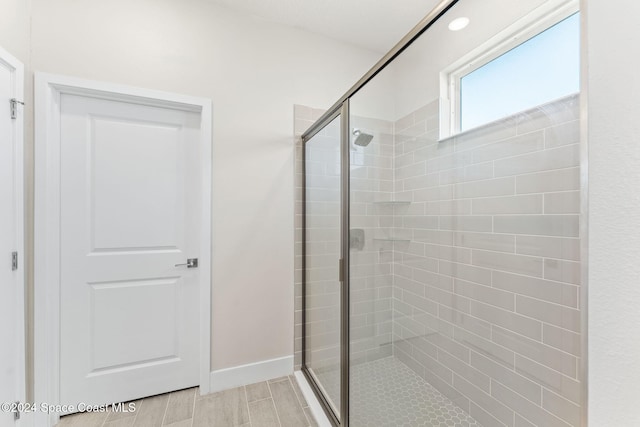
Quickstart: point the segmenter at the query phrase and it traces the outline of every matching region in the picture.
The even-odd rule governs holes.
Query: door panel
[[[200,246],[201,182],[199,147],[200,114],[164,108],[65,94],[61,101],[61,402],[71,404],[82,402],[101,404],[130,400],[193,386],[199,384],[199,270],[177,265],[197,257]]]
[[[109,117],[93,117],[90,122],[91,130],[90,149],[92,153],[91,175],[92,183],[92,213],[93,251],[114,251],[134,248],[141,249],[140,245],[144,243],[146,249],[176,249],[179,245],[178,238],[182,236],[183,220],[178,198],[184,187],[183,177],[178,172],[181,144],[179,127],[165,125],[161,123],[141,123],[134,120],[115,120]],[[121,206],[128,206],[125,212]]]
[[[125,367],[134,367],[145,363],[175,360],[179,357],[179,339],[178,318],[181,280],[177,278],[90,284],[91,316],[89,321],[92,326],[90,333],[91,347],[92,373]],[[131,321],[136,321],[136,327],[122,335],[111,334],[113,330],[128,330]],[[117,307],[117,316],[112,315],[113,307]],[[141,318],[140,313],[145,313]]]
[[[341,116],[338,116],[322,130],[305,143],[305,266],[305,304],[306,310],[305,335],[305,366],[327,398],[337,418],[340,417],[341,387],[341,292],[339,266],[341,251],[341,144],[340,136]]]

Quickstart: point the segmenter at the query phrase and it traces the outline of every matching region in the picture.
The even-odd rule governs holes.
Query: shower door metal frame
[[[349,427],[349,421],[349,253],[349,161],[349,100],[354,95],[396,58],[460,0],[442,0],[388,52],[302,135],[303,146],[302,177],[302,350],[302,370],[333,426]],[[342,240],[341,244],[342,260],[340,269],[342,277],[341,320],[341,401],[340,420],[336,416],[306,366],[306,305],[305,301],[306,269],[306,191],[305,144],[331,121],[342,114],[341,133],[342,172],[341,177],[341,212]],[[588,134],[587,121],[588,87],[586,83],[587,69],[587,23],[588,0],[579,0],[579,8],[581,16],[580,40],[581,44],[580,139],[581,152],[580,169],[581,193],[580,231],[581,267],[582,279],[579,293],[581,316],[581,335],[580,339],[581,355],[579,368],[581,403],[581,426],[588,426],[588,374],[589,370],[588,355],[588,218]]]
[[[443,0],[433,9],[359,80],[302,135],[302,264],[302,346],[301,369],[328,418],[334,426],[349,427],[349,393],[350,351],[349,328],[350,323],[349,300],[349,232],[350,210],[350,153],[349,149],[350,135],[349,100],[355,94],[405,50],[452,7],[460,0]],[[306,143],[338,116],[341,116],[341,230],[341,245],[340,274],[341,292],[340,324],[341,336],[340,399],[341,405],[339,415],[335,414],[329,402],[306,365],[306,169]]]
[[[340,105],[324,114],[322,119],[316,122],[313,127],[302,136],[302,264],[302,358],[301,369],[328,418],[334,426],[348,427],[349,423],[349,295],[349,219],[350,212],[349,185],[350,174],[349,131],[349,100],[347,99]],[[340,249],[339,270],[340,296],[340,407],[339,414],[335,413],[330,402],[321,389],[306,363],[306,246],[306,144],[318,133],[340,116],[340,205]]]

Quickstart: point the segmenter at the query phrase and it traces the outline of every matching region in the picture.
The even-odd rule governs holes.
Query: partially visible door
[[[202,192],[201,113],[119,100],[104,99],[87,95],[62,94],[60,103],[61,179],[61,280],[60,403],[74,405],[78,403],[105,404],[130,400],[199,385],[199,289],[201,271],[194,260],[200,257],[201,240],[210,238],[200,231],[203,209]]]
[[[23,327],[24,305],[24,255],[22,251],[23,230],[22,209],[23,197],[22,162],[22,131],[23,121],[22,106],[14,101],[22,101],[22,91],[23,71],[22,64],[0,49],[0,403],[13,402],[23,399],[22,392],[24,381],[24,331]],[[15,422],[11,407],[3,407],[0,411],[0,427],[13,426]]]

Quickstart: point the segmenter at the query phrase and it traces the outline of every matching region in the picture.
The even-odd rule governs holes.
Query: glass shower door
[[[305,193],[303,197],[305,226],[303,246],[304,273],[303,296],[304,303],[303,360],[303,370],[331,409],[335,422],[341,418],[341,294],[340,271],[341,245],[341,116],[337,114],[329,122],[310,138],[304,141],[304,165]]]

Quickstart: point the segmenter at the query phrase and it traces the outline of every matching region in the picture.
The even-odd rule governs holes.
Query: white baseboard
[[[289,375],[293,373],[294,359],[293,355],[284,357],[219,370],[211,372],[210,379],[210,391],[211,393],[268,380]]]
[[[333,427],[326,415],[315,395],[303,374],[300,370],[295,372],[295,377],[301,390],[303,395],[306,400],[317,423],[319,427]]]

